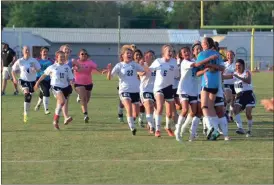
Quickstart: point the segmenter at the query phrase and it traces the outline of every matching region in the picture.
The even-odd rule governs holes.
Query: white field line
[[[84,162],[88,163],[107,162],[126,162],[124,163],[131,162],[141,162],[139,163],[146,162],[150,163],[167,162],[174,162],[193,161],[247,161],[251,160],[264,161],[273,161],[273,158],[259,158],[253,157],[255,158],[199,158],[179,159],[166,159],[146,160],[142,160],[136,159],[138,160],[130,159],[116,159],[111,160],[107,159],[97,160],[80,160],[82,159],[76,160],[61,160],[63,159],[57,160],[12,160],[2,161],[2,163],[43,163],[62,162]]]

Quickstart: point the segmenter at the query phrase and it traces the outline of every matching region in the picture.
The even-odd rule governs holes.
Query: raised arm
[[[199,67],[210,62],[212,60],[216,60],[218,57],[218,55],[213,55],[197,63],[194,63],[190,66],[193,67]]]

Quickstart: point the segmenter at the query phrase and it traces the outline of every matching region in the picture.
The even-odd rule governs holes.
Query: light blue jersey
[[[48,59],[42,60],[44,59],[38,59],[38,61],[41,66],[41,69],[38,73],[37,71],[36,77],[39,78],[43,75],[45,70],[54,63]],[[43,80],[45,80],[49,81],[50,79],[50,77],[48,76]]]
[[[201,87],[204,88],[211,88],[218,89],[219,85],[219,81],[221,80],[219,75],[218,71],[208,71],[202,75],[201,80]],[[211,50],[205,50],[207,51],[203,51],[200,53],[199,54],[196,62],[198,63],[213,55],[217,55],[219,56],[218,59],[214,60],[212,60],[209,62],[210,64],[223,65],[223,61],[219,53],[215,51]],[[200,69],[201,70],[203,67],[200,68]]]

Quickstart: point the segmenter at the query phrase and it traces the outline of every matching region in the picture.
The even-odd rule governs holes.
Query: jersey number
[[[241,81],[238,85],[237,83],[237,88],[243,88],[243,85]]]
[[[167,70],[164,70],[163,72],[163,76],[166,76],[167,74]]]
[[[60,78],[64,78],[64,73],[60,73]]]
[[[156,76],[156,71],[155,71],[151,73],[151,76]]]
[[[127,72],[127,76],[133,76],[133,70],[128,70]]]

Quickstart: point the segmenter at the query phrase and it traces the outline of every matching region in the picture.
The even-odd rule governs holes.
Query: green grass
[[[34,96],[28,124],[24,124],[22,119],[23,105],[23,95],[13,96],[10,83],[6,96],[2,96],[2,183],[7,184],[59,184],[90,184],[94,183],[109,184],[153,184],[167,183],[172,184],[206,183],[247,184],[273,184],[273,114],[265,112],[259,101],[263,98],[273,97],[273,73],[257,73],[252,76],[257,100],[257,105],[253,112],[254,124],[253,131],[254,137],[248,138],[234,134],[236,126],[233,122],[229,126],[229,131],[232,141],[226,142],[221,139],[215,142],[206,141],[199,126],[199,139],[191,143],[187,141],[188,135],[184,137],[184,142],[180,144],[173,138],[168,137],[164,131],[161,139],[149,135],[145,129],[138,128],[137,136],[133,137],[126,124],[119,123],[116,118],[118,97],[116,89],[117,81],[108,81],[100,75],[94,77],[94,89],[89,107],[89,112],[91,119],[89,124],[84,124],[80,107],[76,100],[75,92],[70,99],[70,113],[74,119],[73,123],[67,126],[61,125],[61,131],[54,131],[52,124],[52,115],[46,116],[41,109],[39,112],[32,111],[37,100],[37,95]],[[54,112],[55,100],[52,96],[50,102],[50,111]],[[246,129],[246,119],[243,114],[242,118]]]

